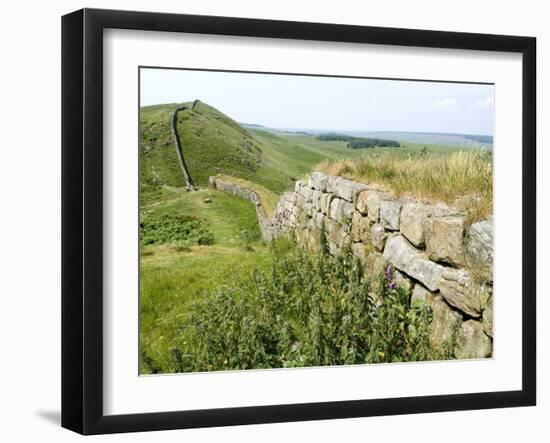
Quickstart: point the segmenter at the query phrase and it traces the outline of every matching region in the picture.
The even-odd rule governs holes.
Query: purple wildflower
[[[393,290],[395,287],[395,282],[391,282],[389,286],[389,288]]]

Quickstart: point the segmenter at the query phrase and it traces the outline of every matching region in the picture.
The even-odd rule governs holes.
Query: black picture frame
[[[83,9],[64,16],[62,20],[62,426],[82,434],[96,434],[341,418],[526,406],[536,405],[536,94],[536,38],[525,37],[342,25],[157,13]],[[522,135],[522,221],[522,390],[492,392],[298,404],[288,404],[106,416],[103,412],[103,301],[102,297],[103,271],[103,150],[102,146],[103,128],[103,31],[108,28],[307,40],[508,52],[522,54],[523,78]]]

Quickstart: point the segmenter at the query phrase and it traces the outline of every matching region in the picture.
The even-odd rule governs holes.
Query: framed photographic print
[[[62,17],[62,159],[63,163],[62,426],[84,434],[92,434],[535,405],[536,398],[535,275],[536,245],[535,38],[217,17],[84,9]]]

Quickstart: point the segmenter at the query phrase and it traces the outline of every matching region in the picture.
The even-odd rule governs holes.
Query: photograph
[[[454,7],[436,0],[372,2],[209,0],[199,2],[89,1],[7,2],[3,8],[2,133],[2,279],[2,352],[0,442],[92,442],[333,443],[338,440],[417,443],[538,442],[550,433],[550,384],[544,379],[550,368],[550,322],[544,321],[550,298],[542,295],[550,254],[550,155],[543,155],[543,139],[550,120],[550,87],[540,88],[550,69],[550,27],[542,2],[460,2]]]
[[[494,84],[279,73],[225,71],[141,66],[139,70],[139,237],[140,246],[139,309],[139,375],[293,368],[493,358],[493,224]]]

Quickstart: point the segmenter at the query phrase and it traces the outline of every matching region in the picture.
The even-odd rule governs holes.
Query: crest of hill
[[[231,118],[214,108],[198,100],[193,102],[142,107],[140,111],[140,169],[142,193],[156,192],[163,186],[179,187],[184,185],[170,129],[171,115],[177,107],[185,106],[189,108],[178,112],[177,130],[186,163],[194,183],[201,187],[207,186],[209,177],[221,173],[251,181],[276,191],[284,191],[293,181],[281,171],[272,167],[264,154],[265,144],[270,142],[264,139],[260,141]]]

